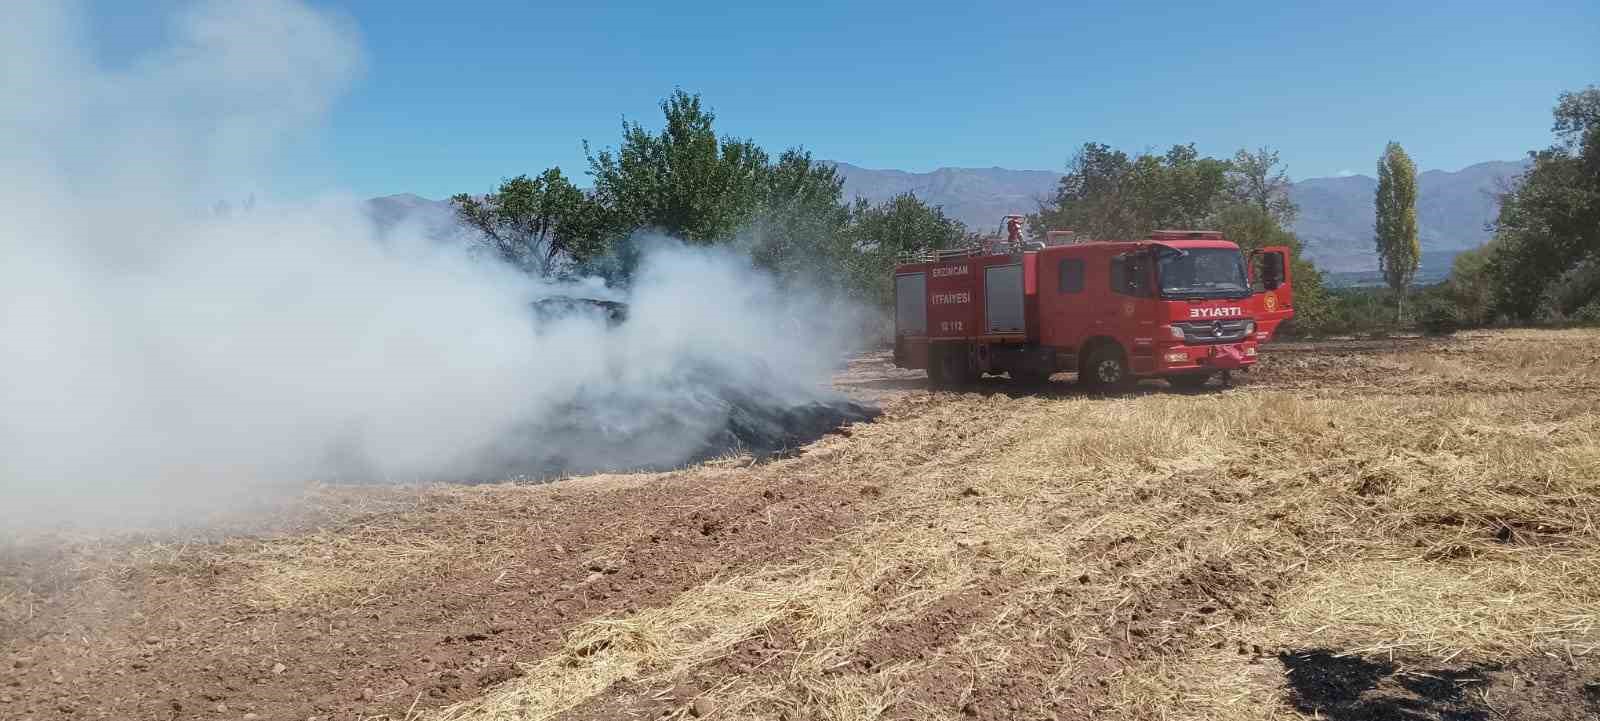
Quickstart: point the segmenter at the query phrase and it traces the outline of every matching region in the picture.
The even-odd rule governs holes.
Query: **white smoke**
[[[528,303],[552,292],[567,293],[404,228],[379,234],[353,198],[328,197],[312,202],[257,202],[238,212],[211,212],[219,196],[271,198],[272,161],[314,132],[327,110],[363,69],[358,37],[346,23],[294,0],[195,3],[174,19],[173,44],[118,70],[98,66],[84,43],[82,14],[61,5],[24,3],[0,31],[0,209],[0,526],[72,518],[100,523],[124,515],[209,507],[260,489],[346,475],[395,481],[439,480],[518,468],[617,468],[678,463],[693,457],[726,420],[726,394],[788,404],[818,399],[833,362],[848,344],[844,309],[819,295],[782,290],[731,253],[653,242],[630,297],[630,319],[621,328],[584,316],[536,326]],[[603,292],[590,281],[579,292]]]

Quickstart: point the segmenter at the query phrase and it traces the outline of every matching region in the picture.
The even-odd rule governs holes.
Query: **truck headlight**
[[[1253,335],[1256,331],[1256,323],[1252,320],[1246,320],[1244,326],[1245,335]]]
[[[1169,325],[1167,328],[1172,339],[1181,340],[1185,339],[1185,335],[1183,329],[1177,326]]]

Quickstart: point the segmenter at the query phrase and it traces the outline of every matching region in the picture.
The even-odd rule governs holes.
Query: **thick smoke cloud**
[[[244,0],[193,4],[173,21],[172,43],[125,67],[106,69],[85,49],[83,17],[70,8],[25,2],[0,29],[0,170],[8,180],[0,189],[0,379],[0,527],[66,520],[96,524],[218,506],[255,492],[316,480],[431,481],[520,472],[671,465],[694,457],[726,422],[728,396],[781,406],[820,399],[833,361],[846,350],[850,313],[819,295],[780,289],[734,255],[656,240],[626,298],[591,281],[575,289],[551,287],[405,227],[379,234],[353,199],[336,197],[293,203],[271,202],[270,161],[312,134],[330,107],[363,71],[359,40],[348,23],[290,0]],[[612,296],[631,302],[631,318],[620,328],[582,315],[537,324],[528,303],[551,293]],[[213,208],[219,196],[262,198],[248,207],[220,213]]]

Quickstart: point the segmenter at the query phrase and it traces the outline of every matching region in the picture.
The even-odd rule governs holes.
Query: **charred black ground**
[[[722,457],[748,455],[759,460],[787,456],[802,447],[849,424],[870,421],[879,415],[878,409],[823,390],[797,394],[728,381],[722,368],[692,366],[679,369],[659,394],[643,398],[633,394],[621,397],[614,388],[603,386],[577,389],[576,396],[562,411],[499,442],[487,456],[497,460],[490,468],[473,473],[469,483],[510,479],[539,480],[592,472],[664,470]],[[614,329],[628,322],[630,311],[627,303],[575,296],[550,296],[531,304],[538,325],[576,316],[597,319]],[[769,377],[765,369],[756,368],[748,377]]]
[[[1487,721],[1494,719],[1578,720],[1600,718],[1600,686],[1591,670],[1576,665],[1570,660],[1542,657],[1524,659],[1505,665],[1487,663],[1435,668],[1409,665],[1400,660],[1372,659],[1322,648],[1280,653],[1289,701],[1296,710],[1313,717],[1341,721]],[[1505,689],[1519,689],[1515,702],[1495,701],[1509,696]]]
[[[760,459],[791,455],[801,447],[853,423],[872,421],[879,415],[879,409],[842,399],[825,402],[812,402],[784,407],[772,407],[740,398],[729,398],[727,428],[710,439],[693,460],[700,461],[736,453],[748,453]]]
[[[840,397],[795,401],[708,382],[643,408],[614,403],[602,389],[584,395],[554,420],[526,430],[496,448],[495,457],[503,460],[493,471],[476,474],[469,482],[489,482],[510,479],[534,481],[587,473],[667,470],[718,458],[748,455],[756,460],[790,456],[801,447],[851,424],[875,420],[880,410]]]

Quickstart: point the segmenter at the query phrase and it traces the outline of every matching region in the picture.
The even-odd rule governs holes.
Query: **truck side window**
[[[1060,263],[1058,269],[1058,293],[1080,293],[1083,289],[1084,273],[1085,265],[1083,259],[1063,259]]]
[[[1126,253],[1113,258],[1110,265],[1111,289],[1116,293],[1126,295],[1144,297],[1151,295],[1150,272],[1150,265],[1146,256],[1139,253]]]
[[[1282,284],[1284,273],[1283,269],[1284,259],[1282,253],[1270,252],[1257,252],[1252,258],[1254,265],[1251,280],[1254,291],[1274,290]]]

